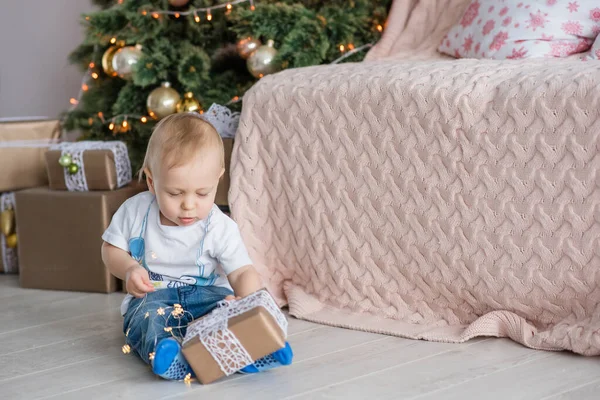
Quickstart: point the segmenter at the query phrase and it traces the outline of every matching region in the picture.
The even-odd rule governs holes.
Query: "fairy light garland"
[[[157,308],[155,312],[157,316],[163,317],[165,325],[163,329],[165,332],[170,333],[172,337],[180,342],[183,342],[183,336],[180,334],[183,329],[188,327],[191,322],[193,322],[193,314],[185,310],[181,305],[176,303],[172,306],[162,307]],[[130,325],[138,311],[143,307],[146,302],[147,296],[146,294],[143,299],[136,308],[132,317],[130,320]],[[129,344],[125,343],[121,349],[124,354],[129,354],[133,351]],[[191,374],[187,374],[184,379],[183,382],[188,385],[195,379],[191,377]],[[189,316],[190,323],[184,324],[182,326],[181,321],[185,316]],[[153,360],[155,356],[155,352],[150,352],[148,355],[149,360]],[[125,336],[128,337],[131,329],[129,325],[126,330]],[[151,312],[147,311],[144,315],[144,318],[149,318]],[[169,323],[170,321],[177,321],[176,326]],[[177,330],[179,334],[174,333]],[[155,343],[157,338],[155,337]]]
[[[255,11],[254,0],[237,0],[229,2],[208,7],[190,8],[189,10],[185,11],[157,10],[145,9],[141,11],[141,14],[145,16],[150,15],[152,18],[159,19],[161,15],[171,15],[179,18],[182,16],[188,16],[193,15],[196,22],[200,22],[198,14],[206,14],[206,18],[208,21],[212,20],[212,11],[221,9],[225,9],[227,14],[232,11],[234,5],[245,3],[249,3],[251,11]]]

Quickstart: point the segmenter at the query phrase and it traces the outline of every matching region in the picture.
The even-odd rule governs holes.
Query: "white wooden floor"
[[[322,326],[290,318],[289,339],[295,352],[294,365],[257,375],[236,375],[208,386],[194,382],[190,385],[178,382],[168,382],[155,377],[148,368],[134,356],[122,354],[123,335],[121,329],[122,319],[118,311],[122,294],[107,295],[19,289],[17,277],[0,275],[0,399],[184,399],[327,399],[332,398],[355,399],[506,399],[600,399],[600,359],[530,350],[504,339],[476,340],[463,345],[422,342]]]

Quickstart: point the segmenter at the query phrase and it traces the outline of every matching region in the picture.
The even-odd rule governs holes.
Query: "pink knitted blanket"
[[[565,349],[588,355],[600,355],[600,63],[566,60],[492,61],[444,59],[433,51],[439,40],[461,13],[466,0],[395,1],[383,40],[369,53],[369,62],[289,70],[262,79],[244,98],[244,107],[233,156],[230,201],[253,260],[281,304],[289,304],[291,315],[321,323],[418,339],[461,342],[480,335],[508,337],[533,348],[552,350]]]

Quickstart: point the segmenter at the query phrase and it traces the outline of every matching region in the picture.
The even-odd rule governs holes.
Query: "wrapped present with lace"
[[[204,317],[194,322],[189,326],[183,342],[183,353],[199,381],[204,384],[210,383],[220,378],[230,375],[251,364],[255,361],[285,347],[285,342],[287,335],[287,320],[269,293],[263,289],[239,300],[229,301],[223,301],[220,306]]]
[[[45,155],[46,159],[46,167],[50,188],[54,190],[84,191],[105,190],[115,190],[128,184],[132,179],[132,172],[126,144],[120,141],[82,141],[80,142],[65,142],[51,146]]]
[[[228,195],[230,184],[230,167],[234,141],[234,137],[239,125],[240,113],[232,111],[227,107],[217,104],[213,104],[206,112],[202,114],[202,118],[212,124],[222,138],[224,147],[225,159],[225,173],[218,185],[217,192],[215,199],[215,204],[222,206],[229,206]]]
[[[0,273],[18,273],[17,231],[15,217],[15,197],[13,192],[8,192],[0,194]]]
[[[44,154],[51,145],[60,142],[62,135],[62,131],[59,121],[40,117],[26,117],[24,118],[0,118],[0,192],[9,192],[21,189],[44,186],[48,183],[44,162]]]

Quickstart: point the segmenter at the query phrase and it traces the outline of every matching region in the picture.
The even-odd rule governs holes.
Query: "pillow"
[[[591,49],[588,59],[599,60],[600,60],[600,35],[598,35]]]
[[[451,28],[439,47],[440,52],[460,58],[479,58],[512,59],[540,57],[564,57],[589,50],[600,30],[600,1],[596,0],[472,0],[458,23]]]

